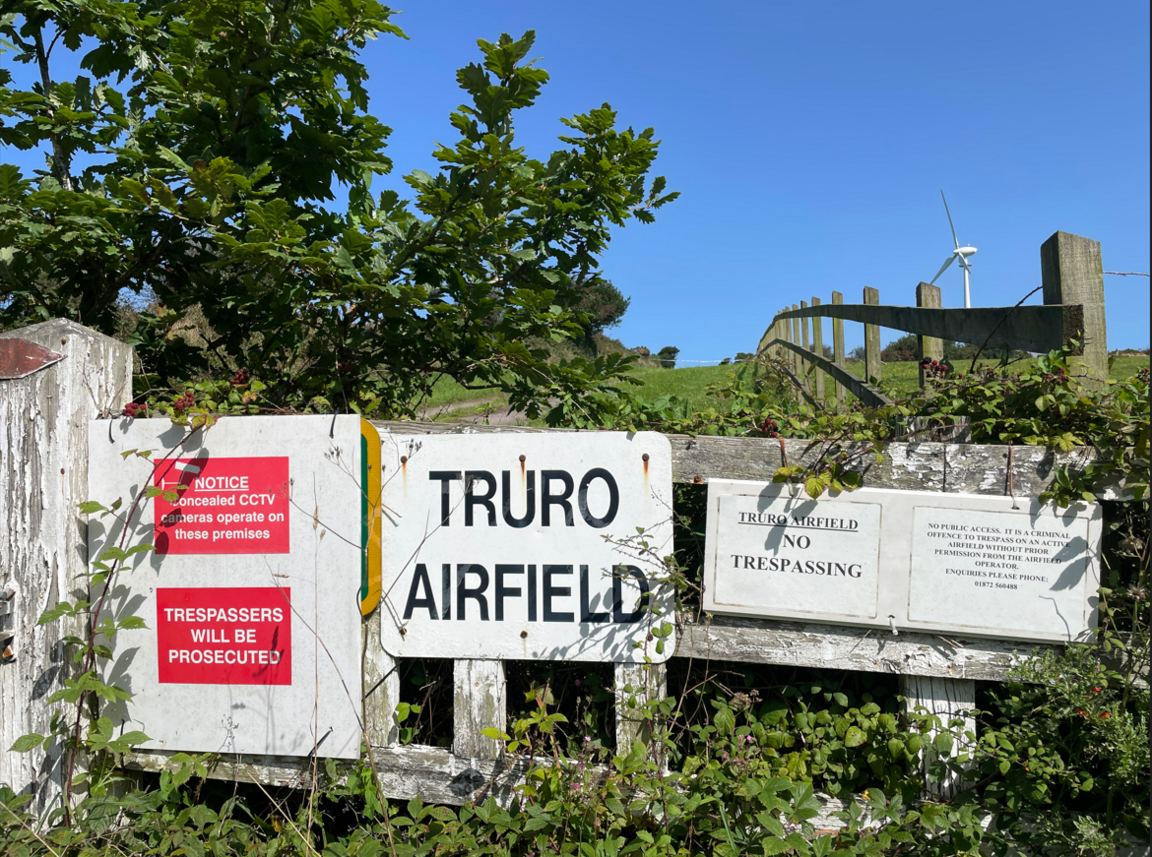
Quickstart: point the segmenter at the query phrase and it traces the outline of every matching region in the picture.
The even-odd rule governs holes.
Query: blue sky
[[[539,63],[553,76],[538,104],[518,120],[518,134],[532,155],[551,151],[563,117],[609,101],[625,124],[654,127],[663,143],[657,169],[682,196],[650,226],[631,224],[614,238],[603,268],[633,304],[614,334],[630,345],[679,346],[682,360],[710,361],[753,349],[772,315],[785,305],[839,291],[858,303],[863,285],[880,288],[882,303],[913,304],[916,282],[931,279],[953,247],[939,191],[945,190],[961,242],[976,245],[972,281],[973,305],[1012,305],[1040,283],[1039,246],[1058,229],[1101,241],[1106,270],[1149,271],[1149,7],[1146,2],[1074,3],[660,3],[421,2],[396,18],[411,41],[385,40],[368,47],[374,112],[395,129],[389,149],[399,174],[431,163],[431,140],[453,140],[447,116],[461,100],[453,70],[476,57],[475,39],[536,29]],[[1149,279],[1105,277],[1110,348],[1149,345]],[[946,307],[962,305],[962,277],[954,265],[941,279]],[[862,327],[846,324],[849,348],[862,342]]]
[[[975,244],[971,295],[975,306],[1011,306],[1040,283],[1039,246],[1058,229],[1100,240],[1106,270],[1149,272],[1149,3],[1126,0],[1087,6],[1067,2],[933,3],[863,3],[474,2],[424,0],[395,17],[411,40],[388,38],[367,45],[372,111],[394,129],[388,150],[396,171],[378,183],[409,194],[400,176],[416,168],[434,171],[433,141],[453,142],[448,115],[464,98],[455,83],[455,69],[480,57],[474,40],[536,29],[539,64],[553,76],[537,105],[519,116],[516,133],[530,155],[542,157],[557,147],[560,119],[609,101],[625,126],[654,127],[663,142],[656,169],[681,196],[648,227],[635,222],[616,234],[602,267],[633,304],[621,324],[609,332],[631,346],[679,346],[681,361],[714,362],[753,349],[774,313],[784,306],[841,291],[847,302],[859,302],[863,285],[877,287],[883,304],[913,304],[916,282],[931,279],[953,247],[939,191],[945,190],[961,243]],[[1149,278],[1105,276],[1109,348],[1149,346]],[[941,277],[945,306],[962,306],[962,275],[954,266]],[[863,343],[860,325],[845,324],[848,348]],[[40,166],[6,150],[3,159]]]

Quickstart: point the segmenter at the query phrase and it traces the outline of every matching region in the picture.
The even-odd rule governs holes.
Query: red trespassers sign
[[[269,554],[290,552],[289,457],[212,457],[176,459],[157,465],[153,483],[167,493],[177,492],[174,502],[158,496],[154,503],[156,536],[155,545],[157,554]]]
[[[286,588],[214,587],[210,588],[157,588],[156,597],[159,683],[235,685],[291,685],[292,667],[290,590]]]

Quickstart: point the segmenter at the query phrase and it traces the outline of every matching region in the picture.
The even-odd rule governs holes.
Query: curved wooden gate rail
[[[865,286],[862,304],[844,305],[842,293],[833,290],[830,304],[822,304],[819,297],[779,311],[770,324],[757,347],[757,355],[770,354],[777,358],[812,404],[825,402],[825,375],[832,379],[837,403],[842,405],[846,389],[867,406],[876,407],[892,403],[876,386],[882,378],[880,327],[918,334],[918,357],[943,358],[943,341],[957,341],[993,349],[1017,349],[1044,353],[1070,346],[1086,370],[1085,383],[1096,387],[1107,381],[1108,373],[1102,256],[1099,242],[1058,231],[1041,246],[1042,304],[943,310],[940,288],[923,282],[916,287],[917,307],[879,305],[879,290]],[[843,331],[844,320],[865,324],[864,380],[847,370]],[[824,356],[822,321],[825,317],[833,320],[833,359]],[[920,384],[923,388],[926,375],[921,367]]]

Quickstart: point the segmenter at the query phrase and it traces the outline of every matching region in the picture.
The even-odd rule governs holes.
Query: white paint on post
[[[132,347],[69,321],[59,319],[0,334],[0,338],[22,338],[63,354],[65,359],[18,380],[0,381],[0,598],[10,592],[7,630],[0,631],[0,651],[10,650],[0,661],[0,780],[18,793],[36,793],[32,809],[38,813],[58,805],[63,782],[58,749],[20,753],[8,751],[14,741],[25,733],[49,734],[51,708],[45,700],[61,687],[70,665],[61,641],[66,634],[83,634],[83,625],[64,622],[37,625],[41,613],[60,602],[87,598],[86,522],[77,506],[88,499],[87,422],[102,413],[119,411],[132,399]]]
[[[647,745],[651,743],[651,714],[647,707],[650,703],[664,699],[667,695],[667,673],[665,664],[616,664],[615,669],[616,719],[617,755],[626,755],[635,741]]]
[[[504,742],[480,734],[487,728],[495,728],[504,731],[507,727],[505,662],[498,660],[455,660],[454,667],[454,723],[453,754],[459,757],[480,760],[498,759],[503,755]]]
[[[400,681],[397,661],[385,652],[380,644],[380,623],[382,611],[378,608],[363,620],[361,639],[364,666],[363,683],[363,719],[367,740],[375,747],[393,746],[398,740],[398,724],[395,718],[396,707],[400,700]]]
[[[933,762],[942,757],[935,748],[935,741],[942,732],[948,731],[953,739],[951,748],[945,755],[948,760],[964,754],[970,755],[975,746],[976,724],[972,711],[975,707],[975,682],[970,680],[903,675],[900,680],[901,692],[904,697],[907,711],[931,714],[939,718],[939,723],[926,733],[921,758],[926,794],[935,800],[954,797],[963,786],[963,777],[955,772],[948,772],[943,779],[929,780],[928,771]],[[955,721],[963,721],[955,726],[950,725]]]

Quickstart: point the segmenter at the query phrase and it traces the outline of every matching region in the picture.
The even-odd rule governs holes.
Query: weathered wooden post
[[[944,355],[943,346],[943,340],[935,337],[917,336],[917,360],[929,359],[942,360]],[[916,288],[917,307],[934,308],[938,309],[942,307],[941,288],[921,281]],[[919,386],[923,389],[926,384],[926,374],[922,364],[919,368]]]
[[[806,352],[810,350],[809,325],[809,319],[805,317],[799,319],[801,326],[801,344]],[[811,391],[811,381],[809,375],[810,361],[802,357],[801,362],[801,378],[803,386],[807,390]],[[801,301],[800,306],[803,311],[809,307],[806,301]]]
[[[967,738],[967,732],[975,736],[976,726],[972,712],[975,707],[975,682],[971,680],[909,675],[900,675],[900,689],[905,701],[906,710],[912,713],[920,706],[939,718],[942,729],[932,728],[925,736],[926,741],[921,754],[921,762],[925,777],[925,792],[934,799],[945,799],[955,796],[962,787],[962,777],[951,774],[941,782],[929,782],[927,778],[928,768],[939,756],[933,744],[934,738],[947,728],[951,720],[963,719],[962,735],[954,742],[948,757],[953,758],[974,748],[974,742]]]
[[[881,360],[880,329],[878,325],[865,324],[865,383],[872,384],[874,379],[877,384],[882,378]],[[877,289],[869,287],[863,287],[863,303],[870,305],[879,305],[879,293]]]
[[[1075,337],[1083,343],[1083,353],[1078,359],[1087,369],[1086,387],[1104,387],[1108,377],[1108,358],[1101,246],[1099,242],[1073,234],[1057,231],[1041,246],[1041,256],[1043,299],[1045,304],[1078,305],[1082,306],[1082,315],[1078,320],[1073,313],[1065,313],[1065,341]]]
[[[800,322],[799,318],[794,317],[791,321],[792,333],[790,340],[793,344],[797,345],[801,344]],[[803,376],[803,362],[799,353],[793,350],[792,355],[792,361],[794,369],[794,373],[798,378]],[[792,311],[796,311],[799,309],[797,305],[792,305]]]
[[[383,608],[379,607],[363,620],[362,631],[362,645],[365,652],[363,684],[362,717],[367,740],[373,746],[386,747],[396,744],[398,740],[398,728],[394,715],[400,699],[400,680],[396,660],[385,652],[379,642],[381,637],[380,626]]]
[[[497,759],[503,754],[504,746],[502,742],[482,735],[481,730],[492,727],[505,731],[507,724],[505,664],[500,660],[455,660],[454,665],[454,726],[453,753],[460,757],[479,760]]]
[[[793,321],[788,319],[782,319],[783,331],[783,339],[790,344],[794,341],[793,330]],[[786,365],[795,367],[795,354],[790,349],[786,349],[786,353],[783,355],[786,361]],[[786,306],[782,312],[789,311]]]
[[[648,703],[660,700],[667,696],[667,674],[665,664],[640,664],[626,663],[615,665],[616,713],[616,730],[617,754],[626,755],[634,742],[649,744],[651,740],[651,720],[644,717],[644,708]],[[630,707],[629,698],[635,698],[635,707]]]
[[[834,362],[840,369],[846,369],[846,361],[843,320],[838,318],[833,318],[833,340]],[[837,381],[836,390],[837,409],[842,410],[845,400],[845,387]],[[837,291],[833,291],[831,301],[833,305],[843,305],[843,294]]]
[[[87,598],[87,525],[77,506],[88,499],[88,423],[99,415],[119,413],[132,397],[133,350],[130,346],[72,322],[58,319],[0,334],[0,354],[8,354],[8,371],[0,374],[0,436],[8,445],[0,454],[0,598],[10,592],[8,621],[0,647],[6,653],[0,661],[0,781],[19,793],[35,793],[34,810],[42,813],[60,802],[63,780],[58,748],[20,753],[8,751],[16,739],[28,733],[50,734],[50,709],[45,700],[60,687],[70,661],[64,657],[63,636],[84,633],[84,627],[63,622],[37,625],[41,613],[58,602]],[[51,360],[28,342],[55,353],[60,359],[36,370],[33,366]]]
[[[813,350],[816,355],[823,357],[822,318],[815,315],[812,319],[813,333]],[[825,374],[818,364],[814,374],[815,396],[821,407],[825,407]],[[814,308],[820,306],[820,299],[814,296],[811,303]]]

